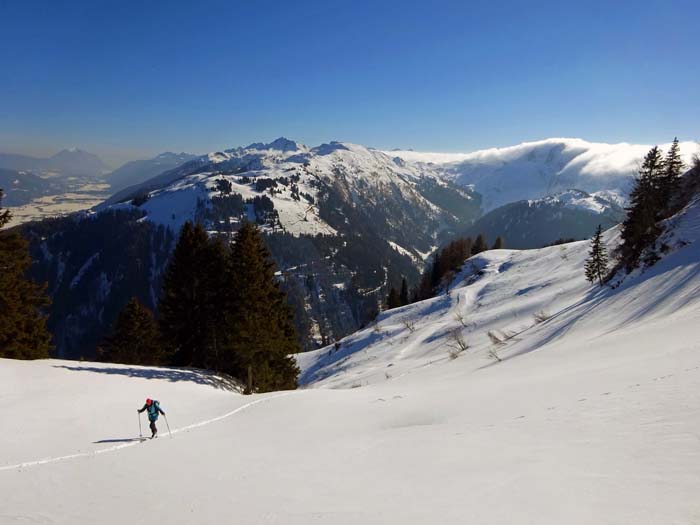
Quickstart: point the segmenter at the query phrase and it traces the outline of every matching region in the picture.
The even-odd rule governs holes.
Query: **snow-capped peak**
[[[473,186],[484,198],[483,203],[486,211],[521,199],[538,199],[573,187],[590,193],[609,192],[617,198],[627,194],[642,159],[651,146],[625,143],[612,144],[588,142],[577,138],[549,138],[508,147],[487,149],[468,153],[427,153],[411,151],[392,151],[386,153],[414,164],[432,164],[447,177],[462,185]],[[680,147],[684,161],[689,165],[693,155],[698,153],[698,145],[693,142],[681,142]],[[666,150],[671,144],[661,144],[661,149]]]
[[[535,206],[541,203],[545,203],[549,205],[558,204],[570,209],[577,209],[591,212],[597,214],[601,214],[611,207],[616,206],[617,202],[608,200],[604,196],[596,194],[592,195],[581,190],[571,189],[536,200],[528,200],[529,206]]]
[[[293,152],[305,149],[304,146],[292,140],[282,137],[280,137],[269,143],[253,143],[243,149],[250,150],[259,150],[263,151],[268,150],[272,150],[284,152]]]

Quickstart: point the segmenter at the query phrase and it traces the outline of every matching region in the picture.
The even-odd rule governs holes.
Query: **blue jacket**
[[[139,411],[140,413],[147,409],[149,421],[156,421],[161,413],[162,414],[165,415],[165,413],[160,407],[159,402],[154,400],[149,407],[146,403]]]

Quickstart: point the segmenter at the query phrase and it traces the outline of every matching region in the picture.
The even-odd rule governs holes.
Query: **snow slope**
[[[474,238],[484,234],[487,240],[492,240],[500,236],[505,242],[504,246],[513,249],[538,248],[549,245],[562,239],[578,240],[591,238],[598,226],[608,229],[624,221],[626,211],[616,203],[598,195],[594,196],[579,190],[569,190],[538,199],[531,199],[510,203],[490,211],[478,219],[462,234]]]
[[[196,158],[196,155],[185,153],[164,152],[151,159],[131,161],[126,163],[110,173],[106,178],[109,183],[113,193],[127,187],[141,183],[168,170],[172,170],[183,164]]]
[[[573,188],[591,193],[601,192],[602,196],[624,202],[633,176],[637,173],[639,165],[651,146],[623,143],[616,144],[594,143],[572,138],[551,138],[503,148],[494,148],[463,154],[426,153],[411,151],[391,151],[386,153],[415,165],[433,164],[434,168],[441,168],[446,176],[460,184],[473,186],[483,197],[483,206],[486,211],[514,201],[539,198]],[[698,153],[698,144],[691,142],[682,142],[680,146],[686,166],[691,164],[693,154]],[[667,151],[669,144],[663,144],[662,148]]]
[[[307,387],[297,392],[245,397],[216,387],[210,380],[182,371],[60,361],[0,362],[0,396],[4,425],[0,438],[0,523],[220,523],[439,524],[484,523],[618,524],[622,523],[691,524],[700,521],[700,333],[700,203],[696,202],[671,220],[674,229],[665,236],[671,251],[652,269],[626,277],[614,290],[590,287],[580,275],[586,242],[528,251],[495,250],[471,258],[447,295],[382,314],[378,324],[345,339],[337,352],[329,348],[299,356]],[[176,434],[133,446],[137,430],[134,411],[147,395],[160,399]],[[449,356],[455,328],[472,347],[452,360]],[[502,346],[494,347],[486,332],[513,335]],[[494,362],[486,353],[495,348],[502,362]],[[617,231],[606,234],[610,247],[617,241]],[[42,463],[35,460],[76,456]]]
[[[186,220],[194,220],[199,200],[207,207],[211,198],[218,195],[215,182],[224,179],[232,184],[231,192],[247,199],[264,196],[270,198],[279,216],[280,228],[294,235],[335,235],[338,231],[320,217],[320,196],[331,188],[340,194],[340,198],[361,207],[377,204],[382,196],[398,197],[403,205],[426,211],[436,216],[445,212],[418,191],[417,184],[424,178],[429,178],[440,184],[438,174],[429,166],[406,165],[379,151],[349,143],[332,142],[311,148],[282,137],[268,144],[256,143],[243,147],[208,154],[145,182],[118,193],[97,209],[101,210],[114,205],[121,207],[135,195],[148,193],[150,198],[141,208],[152,222],[166,225],[177,231]],[[275,181],[274,191],[257,189],[254,182],[261,179]]]

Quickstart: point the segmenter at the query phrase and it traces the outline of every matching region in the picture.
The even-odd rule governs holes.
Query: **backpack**
[[[151,404],[147,409],[149,420],[153,421],[158,419],[159,412],[160,408],[159,403],[157,400],[152,400]]]

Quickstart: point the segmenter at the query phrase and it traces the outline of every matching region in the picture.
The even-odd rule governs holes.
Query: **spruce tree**
[[[222,348],[225,337],[227,312],[232,306],[232,298],[235,294],[229,273],[230,263],[230,248],[219,238],[210,239],[205,251],[206,263],[203,267],[204,301],[204,329],[205,333],[203,345],[203,367],[223,371],[226,365]]]
[[[431,273],[430,286],[432,290],[436,289],[440,284],[442,278],[443,272],[441,257],[441,253],[438,251],[434,253],[431,269]]]
[[[295,388],[299,371],[291,355],[300,352],[298,337],[292,321],[292,314],[280,285],[275,276],[275,267],[258,227],[251,223],[245,223],[236,234],[231,248],[229,273],[232,284],[232,301],[228,308],[226,338],[223,349],[228,364],[225,371],[244,380],[248,386],[248,393]]]
[[[675,137],[663,162],[663,166],[662,173],[659,178],[659,190],[660,206],[661,210],[666,211],[666,214],[673,211],[672,199],[679,189],[681,173],[684,166],[680,153],[679,140]]]
[[[504,242],[501,236],[498,236],[495,241],[492,249],[503,249],[504,247]]]
[[[409,304],[409,291],[407,281],[405,277],[403,277],[402,282],[400,294],[400,300],[401,306],[405,306],[405,305]]]
[[[602,239],[603,230],[601,225],[599,225],[594,236],[591,241],[591,247],[588,258],[585,264],[585,272],[586,278],[589,282],[593,283],[597,281],[602,287],[608,270],[608,260],[607,251]]]
[[[621,235],[623,242],[619,249],[621,261],[628,272],[638,266],[642,253],[654,243],[660,232],[660,228],[656,225],[662,205],[659,189],[659,181],[662,175],[663,162],[659,148],[655,146],[647,153],[630,196],[630,204],[627,209],[627,217],[623,224]],[[652,254],[646,262],[653,263],[654,259]]]
[[[50,303],[46,293],[46,285],[39,285],[26,278],[26,274],[31,264],[27,241],[17,232],[0,231],[0,357],[19,359],[29,359],[46,358],[49,354],[51,337],[46,326],[47,317],[44,312]],[[9,210],[0,210],[0,229],[12,218]],[[0,190],[0,205],[3,197],[3,191]]]
[[[226,248],[218,241],[210,239],[202,226],[186,222],[182,227],[178,241],[165,274],[162,294],[158,309],[159,313],[159,323],[163,341],[172,364],[202,368],[217,368],[218,341],[221,337],[223,312],[221,308],[221,299],[226,292],[225,285],[227,258]]]
[[[387,309],[392,309],[397,308],[401,306],[401,301],[399,292],[393,287],[391,287],[388,295],[386,303]]]
[[[9,222],[11,218],[11,214],[9,209],[2,210],[1,206],[3,197],[4,197],[4,193],[2,189],[0,189],[0,230]]]
[[[478,254],[488,250],[488,247],[485,236],[483,234],[479,234],[472,248],[472,255]]]
[[[150,310],[144,307],[134,296],[125,306],[119,314],[115,322],[111,335],[104,340],[98,351],[101,360],[107,362],[141,365],[157,365],[162,363],[163,357],[159,337],[158,326]]]

